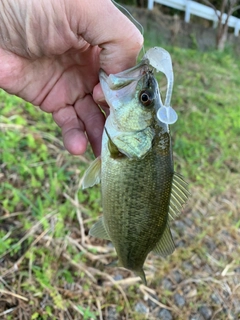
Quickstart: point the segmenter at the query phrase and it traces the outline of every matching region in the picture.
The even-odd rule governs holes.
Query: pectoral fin
[[[171,219],[174,219],[174,216],[178,216],[183,206],[186,202],[190,194],[190,193],[187,188],[188,185],[179,174],[175,173],[174,173],[172,185],[172,186],[169,209],[169,215]]]
[[[93,161],[85,172],[83,179],[82,185],[82,189],[87,189],[85,188],[91,187],[96,184],[100,183],[101,177],[101,160],[100,156]]]
[[[165,257],[173,253],[175,249],[175,247],[171,232],[168,222],[165,229],[165,230],[162,236],[158,242],[153,250],[153,252],[163,257]]]
[[[103,217],[101,217],[91,228],[89,232],[89,236],[90,235],[97,238],[102,239],[111,240],[106,230],[104,223]]]

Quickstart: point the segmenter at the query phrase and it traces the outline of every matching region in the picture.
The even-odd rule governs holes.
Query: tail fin
[[[147,286],[147,282],[145,274],[143,270],[144,269],[142,269],[138,271],[134,271],[136,275],[140,277],[145,286]]]

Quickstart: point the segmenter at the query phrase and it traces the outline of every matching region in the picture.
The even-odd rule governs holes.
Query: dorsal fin
[[[93,161],[85,172],[83,177],[82,188],[83,189],[87,189],[85,188],[91,187],[96,184],[100,183],[101,177],[101,157],[99,156]]]
[[[188,184],[183,180],[182,176],[176,173],[174,173],[172,185],[171,195],[170,199],[169,210],[169,215],[171,219],[174,219],[174,216],[178,216],[183,206],[186,202],[190,194],[190,193],[187,188]]]

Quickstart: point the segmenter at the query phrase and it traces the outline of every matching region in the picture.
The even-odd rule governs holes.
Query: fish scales
[[[141,160],[126,160],[122,159],[116,160],[111,158],[108,151],[106,149],[106,155],[102,157],[102,202],[104,210],[104,221],[109,235],[117,252],[119,259],[119,264],[134,271],[138,265],[141,269],[147,255],[155,246],[157,241],[165,228],[168,218],[168,211],[173,173],[172,158],[170,148],[162,149],[159,145],[155,143],[151,151]],[[171,140],[169,134],[167,139]]]

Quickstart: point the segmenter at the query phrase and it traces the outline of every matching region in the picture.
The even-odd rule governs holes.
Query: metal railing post
[[[152,10],[154,6],[154,0],[148,0],[148,10]]]
[[[186,0],[185,15],[185,22],[189,23],[190,22],[191,8],[191,2],[190,0]]]

